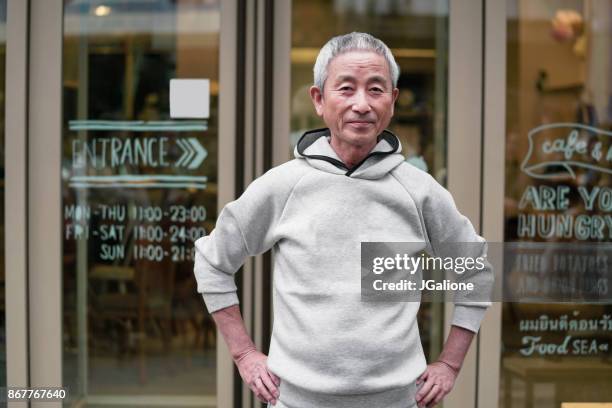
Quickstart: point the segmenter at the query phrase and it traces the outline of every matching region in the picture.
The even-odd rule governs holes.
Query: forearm
[[[223,337],[234,360],[238,361],[252,351],[256,350],[255,345],[248,334],[238,306],[237,304],[219,310],[213,313],[212,316]]]
[[[438,360],[448,365],[457,373],[459,372],[461,368],[466,355],[475,334],[474,332],[458,326],[452,325],[448,337]]]

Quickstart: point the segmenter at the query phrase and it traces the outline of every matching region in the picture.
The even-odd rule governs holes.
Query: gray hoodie
[[[238,303],[234,274],[248,257],[273,249],[274,260],[273,289],[274,323],[268,359],[268,368],[281,378],[280,403],[290,407],[408,407],[415,401],[403,401],[403,396],[414,395],[414,381],[427,368],[417,325],[418,302],[361,302],[360,243],[368,241],[393,242],[426,242],[435,254],[445,241],[465,242],[482,241],[468,219],[459,213],[450,194],[428,174],[405,162],[398,138],[387,130],[381,134],[375,147],[366,158],[352,169],[347,169],[330,145],[328,128],[304,133],[295,148],[295,159],[272,169],[251,183],[241,197],[224,207],[211,234],[196,240],[195,274],[198,288],[210,313]],[[455,304],[452,324],[474,331],[478,330],[488,303]]]

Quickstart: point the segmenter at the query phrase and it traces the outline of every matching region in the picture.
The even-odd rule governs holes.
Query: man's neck
[[[344,142],[335,137],[331,136],[330,144],[342,162],[345,164],[348,169],[351,169],[363,160],[377,144],[376,140],[370,144],[364,145],[356,145]]]

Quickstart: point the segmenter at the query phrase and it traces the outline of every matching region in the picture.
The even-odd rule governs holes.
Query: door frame
[[[504,200],[505,170],[503,164],[505,160],[506,86],[506,41],[507,13],[505,0],[485,0],[484,70],[483,141],[482,151],[484,155],[482,181],[482,232],[488,242],[504,242]],[[498,301],[492,303],[482,324],[479,346],[478,372],[484,374],[478,376],[478,407],[497,407],[499,402],[501,351],[502,303]],[[501,280],[503,270],[495,271],[495,278]]]
[[[27,181],[28,237],[29,336],[30,387],[58,386],[62,385],[62,278],[62,202],[61,187],[62,85],[63,0],[30,0],[29,26],[28,97],[28,148],[27,152],[28,174]],[[31,402],[32,407],[61,407],[61,402]]]
[[[224,89],[224,92],[219,92],[219,121],[218,142],[219,150],[218,186],[217,209],[221,209],[229,202],[235,199],[238,187],[237,176],[236,154],[239,149],[237,145],[237,136],[236,115],[238,114],[237,101],[242,91],[238,85],[238,79],[237,66],[239,57],[237,52],[239,11],[239,0],[222,0],[220,4],[220,16],[221,20],[219,50],[219,89]],[[217,406],[234,406],[235,390],[235,374],[233,361],[230,353],[223,340],[220,331],[216,329],[216,352],[217,368],[216,372],[217,390]]]
[[[27,99],[28,25],[29,5],[27,1],[19,0],[7,0],[7,7],[6,36],[5,95],[10,95],[10,103],[5,104],[5,207],[4,217],[5,237],[5,277],[6,369],[7,387],[26,387],[29,383],[28,350],[28,321],[27,230],[27,190]],[[26,408],[27,402],[11,402],[7,405],[12,408]]]
[[[449,44],[447,141],[448,145],[448,189],[452,195],[458,208],[472,223],[477,232],[482,233],[481,187],[482,167],[482,140],[483,78],[483,0],[479,0],[461,3],[449,0]],[[465,358],[461,373],[456,382],[452,393],[448,395],[444,402],[444,408],[476,407],[478,354],[480,331]],[[453,303],[445,303],[445,338],[447,337],[453,314]],[[475,180],[467,184],[466,180]]]

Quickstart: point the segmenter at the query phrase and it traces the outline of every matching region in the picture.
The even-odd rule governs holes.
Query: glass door
[[[610,158],[611,112],[611,5],[609,1],[588,0],[532,2],[519,0],[488,1],[487,40],[485,133],[486,154],[484,184],[485,231],[495,239],[522,250],[506,251],[502,276],[505,289],[519,287],[534,300],[498,303],[486,329],[480,356],[497,375],[479,378],[479,401],[482,406],[517,407],[560,407],[612,401],[609,385],[612,327],[609,323],[612,300],[604,286],[609,284],[610,267],[602,259],[610,260],[610,176],[612,169]],[[481,361],[481,372],[487,368]]]
[[[219,201],[234,196],[232,159],[236,148],[231,125],[235,111],[231,86],[221,85],[234,82],[235,2],[200,0],[106,1],[62,0],[31,2],[30,94],[29,171],[29,240],[31,385],[64,385],[70,390],[65,406],[223,406],[231,399],[232,374],[222,347],[218,349],[215,327],[197,291],[193,271],[193,241],[213,230]],[[179,104],[171,106],[170,100],[178,98]]]
[[[216,338],[214,322],[205,311],[193,277],[193,242],[213,229],[217,211],[219,139],[219,56],[220,6],[218,1],[109,1],[64,1],[63,65],[62,200],[63,243],[62,267],[63,285],[63,383],[72,389],[72,402],[101,406],[121,401],[121,405],[216,406]],[[173,92],[182,93],[197,89],[201,111],[171,116],[170,100]]]
[[[551,286],[569,285],[557,303],[542,305],[530,303],[505,303],[502,315],[502,407],[509,407],[521,401],[526,406],[557,406],[570,402],[611,402],[612,393],[608,385],[612,374],[609,362],[612,352],[611,297],[605,294],[582,301],[574,294],[585,293],[585,284],[599,289],[608,282],[610,266],[601,264],[602,257],[608,259],[612,240],[612,157],[610,147],[612,124],[612,85],[610,72],[612,57],[612,5],[609,1],[591,0],[532,2],[507,0],[507,62],[504,238],[506,242],[529,242],[529,251],[549,260],[546,267],[528,268],[518,262],[506,262],[505,276],[512,274],[528,279],[543,273]],[[548,291],[544,286],[529,290]],[[547,248],[549,254],[545,255],[538,248]]]
[[[89,404],[139,403],[149,399],[171,406],[193,405],[215,406],[216,366],[215,328],[195,290],[192,268],[194,240],[212,230],[217,210],[218,107],[219,3],[214,1],[178,2],[122,2],[70,1],[64,2],[62,183],[63,257],[63,383],[73,389],[73,402],[83,399]],[[185,119],[170,118],[170,80],[192,79],[202,90],[208,112]]]

